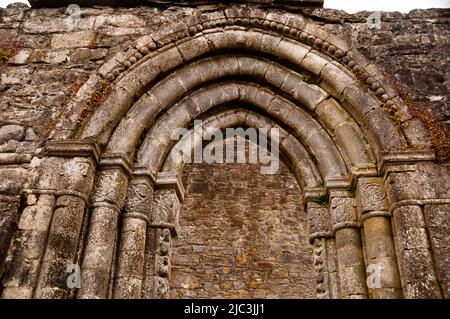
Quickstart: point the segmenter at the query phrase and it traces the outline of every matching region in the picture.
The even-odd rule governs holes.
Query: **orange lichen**
[[[422,121],[428,132],[436,152],[437,159],[444,163],[450,164],[450,132],[446,132],[445,128],[443,127],[432,113],[421,104],[413,100],[409,91],[398,83],[386,70],[385,75],[389,78],[395,89],[406,105],[411,112],[411,114]]]

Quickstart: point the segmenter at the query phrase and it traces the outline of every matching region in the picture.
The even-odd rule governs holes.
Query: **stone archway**
[[[25,245],[10,258],[17,267],[17,275],[25,277],[30,264],[38,269],[20,286],[6,278],[3,295],[45,298],[160,298],[167,297],[172,237],[177,236],[180,204],[185,193],[178,171],[166,171],[168,155],[174,146],[169,134],[176,128],[187,127],[197,117],[219,122],[221,107],[234,103],[257,114],[253,120],[246,114],[244,121],[257,126],[267,119],[286,131],[281,143],[305,189],[299,196],[305,199],[314,254],[316,298],[442,297],[442,286],[448,284],[435,273],[423,212],[449,202],[432,178],[441,168],[433,164],[434,154],[425,131],[404,125],[413,119],[404,103],[373,64],[341,40],[305,20],[300,16],[232,6],[224,11],[215,11],[192,17],[138,40],[134,45],[105,63],[88,81],[82,89],[86,96],[72,101],[67,110],[72,116],[64,117],[54,131],[41,164],[41,176],[27,193],[33,199],[23,212],[38,210],[42,215],[41,221],[30,221],[30,229],[15,233],[15,240],[31,244],[37,238],[49,238],[41,247],[31,250]],[[83,100],[95,95],[93,88],[102,83],[111,86],[111,92],[104,103],[91,113],[83,111]],[[82,286],[76,291],[65,286],[65,266],[81,262]],[[366,275],[375,266],[384,269],[382,280],[375,286],[367,286]],[[240,113],[231,113],[229,122],[243,121]],[[410,270],[420,266],[424,278],[418,278]],[[405,186],[405,182],[421,184],[416,190]]]
[[[248,156],[246,163],[237,163],[187,164],[182,171],[182,182],[187,192],[181,205],[178,237],[173,241],[172,266],[170,281],[170,298],[315,298],[316,287],[312,251],[308,236],[308,220],[302,197],[298,196],[302,192],[288,159],[281,160],[276,175],[261,174],[261,168],[265,166],[257,163],[248,163]],[[248,143],[246,151],[259,151],[252,141]],[[222,144],[237,144],[241,140],[226,139]]]

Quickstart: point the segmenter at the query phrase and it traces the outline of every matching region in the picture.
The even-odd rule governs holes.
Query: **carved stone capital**
[[[334,227],[339,224],[348,224],[357,223],[357,219],[355,199],[348,197],[337,197],[331,199],[330,208],[331,217]]]
[[[109,203],[117,206],[119,209],[123,207],[127,193],[128,181],[128,175],[121,169],[117,168],[115,169],[111,169],[101,170],[98,175],[95,181],[94,195],[92,200],[93,204],[101,202]]]
[[[155,223],[166,223],[173,224],[177,227],[178,223],[180,208],[180,202],[177,195],[175,190],[171,189],[156,189],[154,196],[154,206],[151,220]]]
[[[380,211],[387,210],[388,206],[386,198],[386,193],[383,186],[383,180],[380,178],[360,178],[358,181],[358,194],[357,198],[362,214],[372,211]]]
[[[174,190],[178,197],[179,201],[183,201],[184,200],[185,190],[183,185],[178,174],[169,173],[165,172],[161,172],[157,174],[156,184],[158,189],[169,189]]]
[[[126,202],[125,207],[125,215],[130,214],[141,214],[150,219],[153,199],[153,186],[151,182],[145,178],[140,177],[132,179],[128,188],[128,193]]]
[[[91,143],[83,141],[70,140],[70,141],[49,141],[45,147],[45,153],[47,156],[66,157],[70,158],[77,157],[86,157],[92,159],[95,164],[98,164],[99,160],[100,152],[99,146],[95,143]]]
[[[326,238],[331,237],[331,229],[330,216],[329,211],[327,207],[316,203],[308,203],[308,206],[307,210],[309,222],[310,234],[310,240],[311,244],[316,238]]]

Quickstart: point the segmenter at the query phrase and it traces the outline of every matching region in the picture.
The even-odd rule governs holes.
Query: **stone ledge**
[[[181,203],[184,199],[185,193],[186,192],[182,183],[179,175],[170,173],[162,172],[157,173],[157,178],[156,182],[157,188],[162,189],[174,189],[179,199]]]
[[[95,163],[98,163],[100,155],[100,150],[98,145],[94,143],[90,143],[81,141],[72,140],[70,141],[52,141],[48,143],[45,148],[45,153],[47,156],[68,157],[70,158],[75,157],[91,157]]]

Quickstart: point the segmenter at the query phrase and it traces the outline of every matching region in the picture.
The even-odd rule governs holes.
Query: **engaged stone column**
[[[159,173],[157,181],[157,189],[154,195],[154,204],[152,216],[147,232],[145,259],[145,276],[142,289],[142,298],[149,299],[165,299],[169,297],[169,285],[171,265],[172,243],[172,239],[176,237],[177,233],[180,207],[180,203],[183,199],[184,194],[184,190],[180,181],[176,176]]]
[[[388,201],[393,217],[393,229],[396,251],[404,297],[409,299],[426,298],[443,298],[442,289],[437,276],[436,256],[433,256],[432,246],[430,244],[430,229],[427,225],[423,211],[428,205],[444,202],[448,196],[448,171],[441,169],[439,165],[429,162],[417,162],[413,164],[406,164],[393,156],[391,156],[390,163],[386,164],[386,170],[385,186],[387,190]],[[418,154],[413,155],[425,159],[430,153],[424,155]]]
[[[141,291],[144,272],[145,244],[147,227],[150,223],[151,208],[153,197],[153,180],[147,176],[134,176],[129,187],[127,200],[125,206],[119,247],[118,262],[118,266],[115,277],[114,298],[137,299],[141,298]]]
[[[427,232],[421,206],[409,205],[404,205],[393,210],[395,232],[397,239],[399,258],[402,262],[402,266],[404,282],[404,292],[406,298],[441,298],[440,288],[437,282]]]
[[[335,242],[332,236],[329,211],[326,206],[310,201],[307,205],[307,209],[309,221],[310,233],[310,242],[313,246],[314,262],[316,285],[316,297],[320,299],[339,298],[339,285],[337,273],[336,260]]]
[[[381,178],[360,178],[358,182],[358,204],[361,215],[360,220],[363,225],[365,240],[365,251],[366,255],[367,283],[370,298],[384,299],[389,298],[402,298],[402,294],[393,238],[391,226],[390,214],[388,210],[387,201]]]
[[[367,291],[366,282],[364,261],[362,249],[360,231],[358,225],[354,199],[347,197],[338,197],[332,195],[330,208],[333,224],[333,233],[335,234],[338,265],[338,269],[341,292],[341,298],[367,298]]]
[[[24,298],[28,299],[32,298],[34,289],[37,282],[40,263],[45,251],[46,240],[55,204],[55,195],[50,190],[48,194],[43,194],[37,190],[28,190],[26,197],[26,206],[23,210],[19,220],[17,229],[12,239],[12,244],[5,263],[5,271],[2,282],[4,287],[2,294],[2,298],[14,298],[12,299]]]
[[[110,273],[113,262],[117,238],[118,219],[124,204],[127,192],[128,180],[131,172],[128,164],[123,158],[105,158],[100,162],[101,168],[96,180],[95,185],[94,193],[91,205],[91,214],[81,270],[81,287],[78,292],[77,298],[87,298],[91,299],[98,298],[106,298],[108,294],[110,279]]]
[[[2,278],[4,268],[3,264],[13,235],[16,230],[19,213],[20,195],[0,195],[0,278]]]
[[[41,174],[32,189],[24,190],[27,195],[27,206],[24,210],[19,222],[19,230],[14,237],[15,247],[12,252],[10,270],[4,277],[4,286],[3,297],[8,298],[69,298],[74,291],[67,284],[67,266],[78,262],[79,242],[87,201],[92,188],[94,174],[98,158],[98,148],[93,144],[71,141],[64,142],[51,142],[45,148],[47,157],[41,160],[40,169]]]

